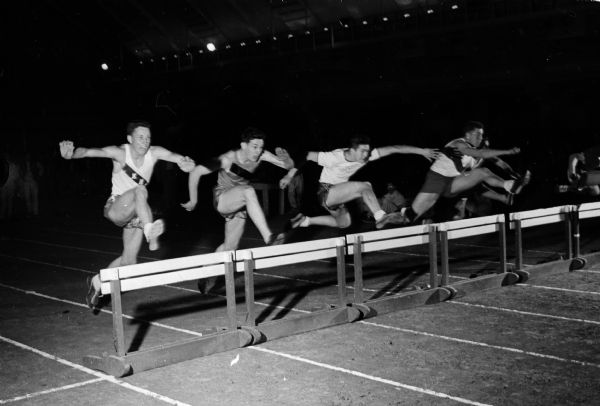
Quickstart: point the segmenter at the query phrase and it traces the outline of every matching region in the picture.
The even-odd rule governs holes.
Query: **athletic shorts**
[[[110,209],[116,200],[120,195],[111,195],[107,200],[104,206],[103,210],[103,214],[105,218],[112,222],[119,227],[127,228],[129,229],[134,228],[138,228],[142,229],[143,225],[141,221],[138,217],[134,215],[130,218],[119,222],[114,222],[109,218],[108,213]]]
[[[340,204],[332,206],[328,206],[326,203],[328,196],[329,190],[335,185],[326,183],[320,183],[319,188],[317,194],[319,203],[326,209],[334,216],[342,213],[345,209],[345,204]]]
[[[444,176],[436,172],[429,170],[426,176],[425,181],[420,191],[424,193],[433,193],[444,196],[451,196],[451,184],[455,177],[450,177]]]

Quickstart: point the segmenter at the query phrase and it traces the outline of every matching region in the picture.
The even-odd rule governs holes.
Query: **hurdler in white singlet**
[[[345,182],[347,182],[351,176],[364,166],[368,162],[356,161],[351,162],[347,160],[344,155],[345,149],[337,149],[329,152],[319,152],[317,158],[317,163],[323,167],[319,181],[321,183],[333,184],[333,185]],[[381,158],[378,149],[373,149],[369,157],[368,161],[372,161]]]
[[[153,171],[154,166],[157,160],[151,153],[152,149],[150,148],[144,156],[142,165],[138,167],[135,165],[131,156],[129,144],[124,144],[125,152],[125,164],[135,171],[131,176],[125,171],[123,166],[116,172],[112,172],[112,189],[111,193],[113,196],[122,194],[140,184],[144,184],[150,181]]]
[[[430,168],[431,171],[435,172],[447,177],[453,177],[458,176],[467,171],[474,169],[480,164],[482,160],[462,153],[460,157],[452,158],[442,151],[442,153],[433,163]],[[473,147],[463,138],[459,138],[449,142],[444,148],[455,148],[458,143],[462,141]]]

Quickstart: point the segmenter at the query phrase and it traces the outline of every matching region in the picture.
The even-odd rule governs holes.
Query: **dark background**
[[[153,142],[201,161],[238,145],[240,132],[249,124],[266,130],[269,150],[280,145],[294,151],[331,149],[345,146],[349,135],[359,132],[372,136],[372,145],[407,144],[438,148],[459,135],[465,120],[484,121],[493,148],[522,147],[522,155],[506,159],[519,171],[531,168],[535,177],[526,206],[548,206],[553,184],[565,181],[567,154],[597,143],[599,128],[596,110],[600,67],[600,4],[590,1],[514,1],[510,0],[452,1],[210,1],[188,0],[166,1],[89,1],[29,0],[0,7],[2,27],[0,70],[0,128],[2,149],[18,154],[29,153],[45,167],[45,195],[107,195],[109,188],[110,162],[65,162],[59,159],[57,142],[71,138],[77,145],[98,147],[125,142],[125,123],[132,118],[145,118],[153,123]],[[361,175],[372,180],[378,191],[386,181],[395,181],[410,196],[422,182],[428,164],[422,158],[395,156],[374,164]],[[179,199],[184,200],[186,176],[159,166],[156,184],[172,183]],[[214,41],[218,51],[207,52],[205,45]],[[267,177],[278,178],[282,173],[268,170]],[[106,72],[99,68],[104,61],[110,66]]]

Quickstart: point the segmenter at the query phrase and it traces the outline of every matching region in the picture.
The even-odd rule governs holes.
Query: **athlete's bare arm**
[[[67,160],[71,159],[92,158],[110,158],[120,162],[124,161],[124,149],[117,146],[109,146],[101,148],[89,148],[79,147],[75,148],[73,141],[66,140],[59,143],[60,152],[62,157]]]
[[[165,148],[158,146],[152,146],[151,149],[154,156],[158,159],[174,163],[176,163],[182,171],[190,173],[195,168],[195,164],[194,160],[188,157],[172,152]]]
[[[515,155],[520,153],[520,148],[516,147],[507,150],[489,149],[479,149],[471,147],[469,144],[463,141],[461,141],[452,146],[452,147],[456,149],[461,153],[465,155],[471,156],[475,158],[479,158],[486,159],[504,155]]]
[[[384,157],[393,154],[413,154],[420,155],[431,161],[435,159],[439,156],[440,152],[436,149],[422,148],[412,146],[404,145],[395,145],[391,146],[377,147],[378,152],[380,157]]]
[[[223,169],[227,170],[230,168],[234,158],[235,151],[229,151],[226,153],[221,155],[205,165],[201,164],[196,165],[189,173],[188,183],[189,201],[180,205],[188,211],[193,211],[197,204],[198,185],[202,176],[209,174],[216,170]]]

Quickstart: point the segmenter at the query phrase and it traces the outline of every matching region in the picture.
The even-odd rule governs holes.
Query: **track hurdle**
[[[518,274],[521,278],[520,282],[524,282],[534,275],[540,273],[549,274],[571,269],[574,267],[581,267],[576,263],[582,263],[581,258],[574,258],[573,251],[573,224],[572,219],[577,207],[570,205],[539,209],[515,213],[511,213],[509,217],[510,221],[510,228],[514,230],[515,234],[516,268],[514,272]],[[523,268],[523,254],[522,229],[532,227],[564,222],[566,243],[565,250],[566,258],[537,265],[527,268],[527,272]]]
[[[590,254],[586,255],[585,257],[581,255],[580,240],[580,228],[579,226],[580,220],[598,217],[600,217],[600,202],[593,202],[591,203],[584,203],[573,207],[571,214],[572,228],[573,250],[575,259],[571,267],[572,270],[582,268],[588,265],[596,264],[600,262],[600,253]]]
[[[206,355],[246,346],[252,343],[253,337],[251,333],[238,327],[235,298],[233,251],[221,252],[126,266],[100,270],[100,276],[102,293],[111,295],[112,302],[113,336],[117,355],[87,356],[83,360],[85,366],[119,377]],[[127,353],[123,324],[122,309],[122,293],[146,288],[216,276],[225,275],[228,323],[227,330],[196,337],[178,342],[149,348]]]
[[[516,283],[519,279],[519,275],[507,271],[506,259],[507,253],[506,232],[504,215],[493,215],[489,216],[454,221],[438,224],[438,230],[440,237],[441,265],[441,286],[451,288],[456,290],[455,294],[459,295],[463,295],[471,292],[484,290]],[[498,256],[500,264],[498,271],[494,274],[486,275],[449,284],[450,271],[449,260],[449,240],[456,239],[485,234],[498,233],[498,245],[499,249]]]
[[[348,254],[354,255],[354,274],[355,278],[354,291],[354,305],[362,311],[365,317],[406,309],[426,304],[438,303],[450,298],[452,292],[447,289],[438,287],[437,266],[437,230],[435,224],[431,224],[362,233],[347,235],[346,239]],[[375,252],[383,250],[419,245],[429,244],[430,289],[419,291],[405,292],[370,300],[364,300],[363,285],[363,265],[362,257],[363,253]]]
[[[343,238],[331,238],[318,240],[236,251],[236,271],[245,273],[245,296],[248,316],[244,328],[252,333],[255,343],[355,321],[361,317],[361,313],[357,309],[348,306],[346,287],[345,256],[345,242]],[[269,268],[331,258],[336,258],[337,270],[337,301],[335,305],[324,304],[324,309],[286,319],[268,321],[260,324],[256,324],[256,312],[254,304],[254,288],[253,271]]]

